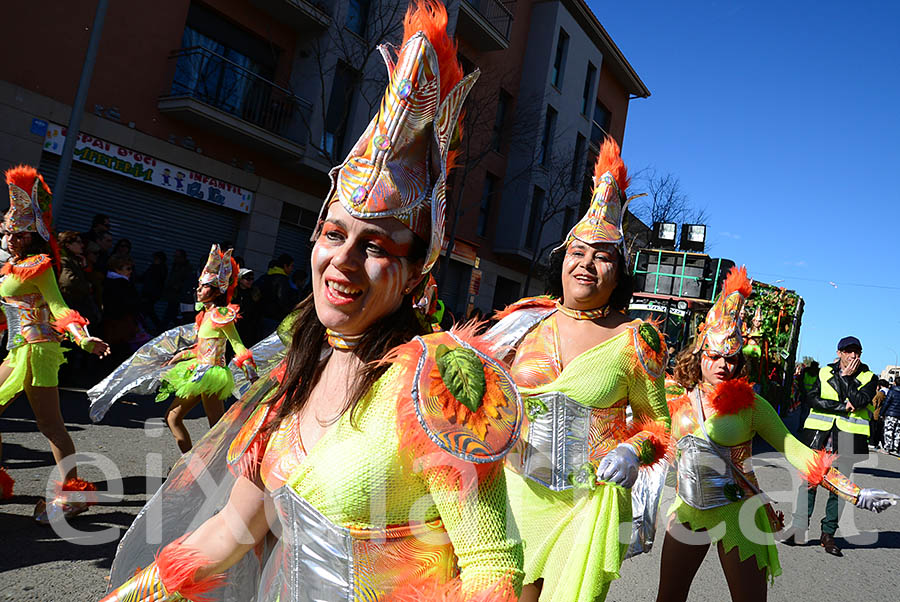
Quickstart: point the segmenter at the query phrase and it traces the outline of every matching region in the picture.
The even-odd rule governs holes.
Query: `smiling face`
[[[738,362],[738,355],[725,356],[709,351],[703,351],[701,355],[700,362],[702,380],[705,382],[715,386],[728,379],[734,375]]]
[[[312,252],[311,262],[313,295],[318,319],[329,329],[347,335],[362,334],[376,321],[394,312],[401,304],[405,290],[411,290],[421,279],[422,260],[413,262],[408,259],[414,240],[414,234],[397,220],[390,218],[364,220],[352,217],[339,203],[332,203]]]
[[[603,244],[589,245],[576,239],[566,248],[562,271],[563,302],[566,307],[583,310],[595,309],[607,305],[618,282],[617,276],[619,255],[615,245]]]

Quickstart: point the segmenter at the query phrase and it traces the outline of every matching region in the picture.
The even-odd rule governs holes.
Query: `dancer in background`
[[[167,481],[120,544],[110,581],[116,589],[105,600],[193,600],[205,590],[216,600],[446,600],[500,602],[517,600],[521,583],[521,546],[508,538],[503,458],[518,436],[523,411],[513,382],[470,330],[431,333],[434,317],[414,309],[433,307],[424,296],[428,273],[439,256],[444,230],[446,165],[461,106],[478,74],[463,77],[455,45],[446,33],[447,15],[444,5],[428,0],[411,6],[405,18],[403,44],[394,60],[387,60],[390,76],[380,109],[343,164],[332,172],[332,189],[323,206],[311,259],[313,294],[300,304],[283,366],[258,381],[196,448],[172,469]],[[143,535],[147,528],[168,542],[156,556]],[[210,498],[206,476],[213,478],[222,496]],[[227,462],[235,474],[229,482],[221,452],[228,447]],[[280,539],[270,538],[268,517],[275,522]]]
[[[594,193],[587,213],[550,257],[549,297],[524,298],[497,316],[502,319],[487,335],[500,347],[513,344],[516,348],[511,373],[524,398],[528,421],[518,453],[509,456],[507,475],[509,501],[525,547],[525,584],[522,601],[584,602],[604,599],[612,580],[616,579],[628,545],[621,541],[621,523],[632,523],[632,491],[642,466],[651,466],[661,459],[667,447],[669,419],[664,392],[665,345],[654,325],[627,317],[625,312],[632,293],[632,279],[628,269],[622,227],[629,178],[615,141],[607,137],[594,168]],[[626,407],[631,406],[633,422],[626,422]]]
[[[896,502],[896,496],[880,490],[859,488],[831,466],[834,455],[809,449],[790,434],[770,404],[755,393],[746,378],[746,360],[742,352],[741,311],[753,288],[743,267],[730,270],[721,294],[710,309],[695,345],[682,351],[676,362],[675,377],[687,392],[672,403],[672,434],[676,444],[677,494],[663,546],[657,602],[678,602],[686,600],[695,575],[712,543],[716,543],[718,555],[733,601],[757,602],[766,600],[767,582],[782,573],[772,533],[783,528],[783,517],[768,504],[749,463],[753,436],[758,434],[796,466],[811,487],[821,486],[863,509],[879,512]]]
[[[86,511],[91,499],[83,492],[96,490],[93,484],[78,478],[74,462],[64,468],[63,461],[75,453],[74,443],[66,429],[60,409],[58,386],[58,370],[65,361],[60,342],[67,335],[83,350],[102,356],[108,353],[108,346],[100,339],[90,336],[87,330],[88,321],[65,304],[57,283],[54,266],[58,267],[58,251],[52,228],[52,195],[42,176],[31,166],[18,166],[5,173],[10,192],[10,205],[3,222],[3,240],[11,256],[0,272],[0,295],[6,320],[8,355],[0,366],[0,414],[23,389],[34,412],[39,431],[48,439],[61,478],[56,495],[49,502],[40,499],[35,507],[34,519],[43,525],[61,516],[70,517]],[[0,468],[4,494],[12,494],[12,479]]]
[[[214,426],[224,413],[224,400],[230,396],[235,386],[234,373],[226,366],[225,357],[228,343],[234,351],[234,370],[242,370],[250,382],[256,378],[253,353],[243,345],[235,325],[239,309],[230,303],[237,283],[238,271],[230,249],[224,253],[214,244],[201,274],[196,291],[198,310],[194,323],[180,326],[163,333],[143,346],[102,381],[87,391],[91,402],[90,417],[97,423],[113,403],[127,393],[148,394],[155,392],[158,403],[175,395],[166,413],[166,421],[182,454],[192,448],[192,441],[183,419],[198,404],[202,402],[210,427]]]

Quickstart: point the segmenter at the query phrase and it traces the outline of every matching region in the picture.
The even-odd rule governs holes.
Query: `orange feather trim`
[[[14,487],[15,481],[8,473],[4,467],[0,467],[0,499],[4,500],[9,499],[14,496]]]
[[[464,591],[463,584],[459,576],[447,582],[440,583],[437,578],[432,577],[406,583],[386,596],[386,602],[420,602],[424,601],[435,602],[514,602],[519,599],[512,584],[512,579],[508,577],[502,581],[481,591],[468,593]]]
[[[404,30],[403,41],[404,45],[414,34],[421,31],[426,35],[434,49],[438,60],[440,75],[440,99],[443,100],[452,89],[462,80],[463,70],[457,58],[457,43],[447,34],[447,27],[448,17],[446,9],[443,4],[434,0],[412,0],[404,18]]]
[[[26,165],[18,165],[5,171],[5,179],[7,184],[13,184],[24,190],[30,194],[34,185],[35,179],[39,180],[44,190],[48,195],[52,195],[50,188],[46,183],[43,177],[34,167]]]
[[[437,476],[443,479],[449,488],[458,491],[461,497],[465,497],[482,483],[488,483],[502,473],[503,462],[483,463],[468,462],[444,451],[430,439],[418,419],[412,394],[413,384],[411,380],[415,377],[416,367],[422,352],[420,344],[414,340],[390,350],[377,364],[398,364],[404,367],[397,399],[397,425],[400,449],[415,470],[420,470],[428,478]],[[491,345],[475,334],[480,322],[471,321],[465,325],[453,327],[450,332],[486,355]]]
[[[809,488],[813,488],[821,484],[832,465],[837,459],[837,455],[823,450],[818,450],[814,459],[807,463],[806,470],[800,472],[801,476],[808,482]]]
[[[223,584],[225,580],[224,572],[197,580],[198,571],[215,563],[204,555],[199,551],[182,543],[188,535],[184,535],[163,548],[156,556],[155,560],[159,573],[160,580],[169,594],[175,593],[194,602],[207,602],[210,598],[206,594]]]
[[[623,195],[630,184],[626,166],[620,156],[620,148],[617,142],[611,137],[607,136],[601,146],[600,152],[595,163],[594,172],[594,177],[595,181],[605,173],[610,172],[615,180],[620,191]]]
[[[744,378],[724,380],[717,385],[714,392],[709,401],[711,408],[718,414],[735,414],[754,405],[756,396],[749,382]]]
[[[230,260],[232,271],[231,280],[226,291],[226,304],[232,307],[231,302],[239,280],[238,276],[240,268],[233,257]],[[238,306],[232,306],[236,308]]]
[[[242,368],[245,362],[252,359],[253,355],[252,351],[248,348],[243,352],[235,356],[234,361],[235,365],[239,368]]]
[[[72,324],[76,324],[83,327],[88,326],[90,322],[75,310],[71,309],[61,317],[53,322],[54,328],[59,332],[65,332],[68,326]]]
[[[66,480],[61,486],[61,491],[97,491],[96,484],[77,477],[73,477]]]
[[[52,260],[47,254],[40,254],[28,258],[20,263],[25,263],[28,265],[14,265],[13,259],[9,261],[0,268],[0,274],[5,275],[11,274],[23,281],[37,276],[43,273],[52,266]]]
[[[626,441],[642,448],[645,441],[650,444],[652,451],[652,459],[641,458],[642,467],[651,467],[661,460],[671,461],[674,456],[674,452],[669,427],[663,423],[655,420],[648,419],[638,422],[633,422],[628,430],[629,435]]]
[[[746,265],[739,268],[735,266],[731,268],[724,282],[723,289],[723,295],[727,296],[735,291],[740,292],[743,297],[748,298],[752,292],[752,284],[747,275]]]
[[[557,300],[544,296],[524,298],[509,305],[501,311],[495,313],[493,320],[499,320],[521,309],[530,308],[545,308],[549,309],[555,307]]]

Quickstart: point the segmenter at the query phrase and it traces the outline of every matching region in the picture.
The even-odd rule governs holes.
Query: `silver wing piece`
[[[285,358],[287,347],[280,337],[278,330],[251,347],[257,373],[261,378],[267,375]],[[237,367],[232,359],[228,366],[233,375],[235,383],[234,395],[239,398],[248,391],[252,383],[243,369]]]
[[[195,446],[191,451],[181,457],[172,468],[165,482],[140,511],[120,542],[111,568],[108,592],[117,588],[134,575],[136,569],[145,567],[151,562],[159,549],[182,535],[193,531],[225,506],[236,478],[227,465],[229,446],[253,411],[279,384],[273,379],[262,377],[253,384],[242,398],[232,405],[223,417]],[[211,602],[253,602],[256,598],[261,571],[272,549],[267,543],[245,555],[237,564],[227,571],[225,585],[210,592],[207,599]]]
[[[160,378],[170,367],[164,363],[177,353],[196,344],[197,336],[195,324],[191,323],[173,328],[159,335],[144,345],[110,374],[87,392],[90,403],[89,417],[95,423],[100,421],[115,401],[127,394],[148,395],[155,393],[161,382]]]

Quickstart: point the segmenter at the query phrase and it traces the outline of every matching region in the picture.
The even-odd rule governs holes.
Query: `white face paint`
[[[724,356],[708,351],[703,351],[700,358],[701,374],[703,381],[713,385],[717,385],[723,381],[732,377],[738,364],[738,355]]]
[[[411,289],[421,278],[421,262],[412,263],[407,259],[414,240],[414,234],[397,220],[390,218],[364,220],[352,217],[339,203],[331,203],[321,232],[314,246],[311,258],[313,296],[318,318],[327,328],[348,335],[361,334],[377,321],[395,311],[402,301],[404,289]]]
[[[588,310],[605,306],[617,284],[618,251],[614,245],[608,244],[589,245],[577,239],[568,245],[563,263],[562,274],[563,301],[565,306],[573,309]]]

